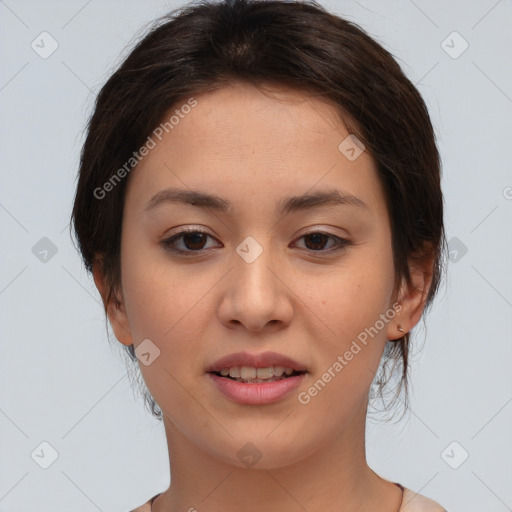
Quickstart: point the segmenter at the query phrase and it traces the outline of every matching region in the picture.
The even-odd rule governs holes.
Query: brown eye
[[[207,236],[205,233],[199,232],[194,232],[192,233],[187,233],[183,235],[183,242],[187,249],[194,250],[201,250],[206,242]]]
[[[323,249],[325,245],[328,241],[330,237],[323,233],[315,233],[309,234],[304,237],[306,242],[305,244],[308,249],[317,250]]]
[[[205,232],[195,229],[188,229],[177,233],[161,242],[167,250],[172,252],[186,255],[189,254],[200,253],[206,249],[205,246],[209,237],[214,240],[212,236]]]
[[[329,252],[339,250],[346,246],[350,245],[350,241],[336,236],[328,233],[320,232],[312,232],[304,235],[299,238],[304,239],[305,243],[305,248],[310,251],[315,252]],[[329,240],[333,240],[335,242],[331,246],[326,249],[326,245],[328,244]]]

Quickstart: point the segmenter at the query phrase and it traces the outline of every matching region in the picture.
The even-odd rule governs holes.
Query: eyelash
[[[215,238],[206,232],[195,228],[188,228],[180,231],[161,242],[165,249],[175,254],[187,257],[205,253],[209,249],[191,250],[181,250],[173,246],[174,243],[185,235],[190,233],[195,234],[204,234],[211,238]],[[319,250],[305,249],[308,251],[315,254],[322,253],[331,253],[340,251],[348,246],[352,245],[352,242],[346,239],[321,231],[312,231],[302,235],[299,239],[311,235],[324,235],[335,240],[337,247],[333,249],[323,250]]]

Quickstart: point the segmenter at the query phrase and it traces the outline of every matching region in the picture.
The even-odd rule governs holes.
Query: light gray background
[[[2,229],[1,301],[0,512],[126,511],[168,487],[169,472],[163,427],[144,410],[141,398],[132,392],[120,352],[109,349],[99,297],[72,244],[67,229],[83,132],[95,95],[139,31],[150,20],[183,2],[144,1],[19,1],[0,1],[1,48],[0,95],[1,134],[0,221]],[[502,512],[512,510],[512,455],[510,435],[512,420],[511,336],[512,290],[511,260],[512,178],[510,154],[512,131],[512,2],[508,0],[456,1],[397,0],[325,1],[320,3],[362,26],[393,53],[426,100],[434,123],[443,160],[443,186],[446,203],[446,227],[452,250],[449,275],[427,320],[427,331],[416,329],[416,349],[427,339],[421,352],[416,351],[411,370],[413,390],[410,415],[398,425],[371,423],[368,428],[368,459],[376,472],[441,502],[451,512]],[[30,455],[46,440],[58,453],[58,458],[47,470],[40,467]],[[45,30],[58,42],[58,49],[44,60],[30,45]],[[31,250],[42,237],[50,238],[58,252],[44,263]],[[457,58],[452,58],[464,44],[456,35],[441,43],[455,30],[470,46]],[[466,450],[469,458],[454,470],[462,460]]]

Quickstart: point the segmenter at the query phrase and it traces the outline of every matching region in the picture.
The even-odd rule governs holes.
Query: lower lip
[[[306,374],[305,373],[285,378],[281,380],[265,383],[244,383],[222,377],[212,373],[208,373],[218,390],[231,400],[241,404],[258,405],[274,403],[286,397],[299,386]]]

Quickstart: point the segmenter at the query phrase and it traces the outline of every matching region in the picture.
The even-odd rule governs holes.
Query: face
[[[364,419],[367,396],[387,339],[400,337],[393,305],[396,301],[390,225],[383,192],[371,156],[365,150],[354,160],[354,152],[338,149],[349,134],[332,106],[297,91],[275,87],[266,94],[251,85],[236,83],[219,90],[195,96],[196,107],[183,109],[178,123],[161,138],[128,179],[122,230],[122,309],[110,320],[121,343],[145,344],[152,364],[139,364],[147,386],[173,429],[191,444],[230,464],[244,466],[236,453],[250,440],[262,455],[258,468],[269,468],[292,463],[332,444],[341,432],[351,435]],[[220,392],[206,368],[220,358],[236,352],[259,354],[268,350],[294,359],[306,369],[297,386],[273,402],[258,405],[238,402]],[[218,196],[222,204],[190,204],[162,191],[170,189]],[[332,192],[353,198],[343,201],[289,201],[290,197]]]

